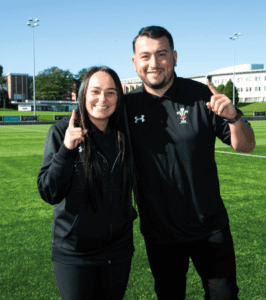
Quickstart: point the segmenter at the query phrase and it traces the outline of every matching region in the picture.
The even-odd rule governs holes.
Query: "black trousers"
[[[168,246],[162,245],[152,244],[145,241],[148,258],[153,276],[155,281],[155,291],[159,300],[167,299],[184,300],[186,295],[186,275],[189,265],[189,257],[191,257],[193,263],[202,281],[205,293],[204,300],[239,300],[238,295],[239,289],[236,283],[236,269],[234,249],[229,223],[223,230],[203,240],[181,244],[172,244]],[[200,299],[195,295],[195,299]]]
[[[196,269],[202,280],[205,293],[204,298],[210,300],[239,300],[237,296],[239,291],[236,282],[236,269],[234,249],[229,224],[222,231],[206,239],[190,243],[165,245],[153,244],[145,240],[147,254],[151,269],[155,282],[155,291],[159,300],[169,299],[184,300],[186,293],[186,275],[189,265],[189,258],[190,256]],[[126,290],[131,268],[131,260],[124,262],[105,266],[77,267],[71,267],[54,262],[54,270],[60,293],[62,300],[99,300],[122,300]]]
[[[132,259],[131,259],[124,262],[120,263],[103,266],[73,267],[53,262],[55,275],[59,289],[61,300],[122,300],[126,291],[127,286],[130,273]]]

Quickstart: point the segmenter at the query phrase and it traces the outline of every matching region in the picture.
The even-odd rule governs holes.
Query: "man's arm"
[[[246,122],[243,121],[241,117],[239,120],[232,124],[228,123],[229,125],[231,136],[231,145],[234,150],[240,152],[245,152],[249,153],[253,151],[255,147],[255,137],[253,132]],[[234,106],[229,98],[225,95],[220,93],[216,90],[214,86],[213,87],[207,78],[207,85],[212,93],[213,95],[210,100],[210,102],[206,103],[207,108],[213,111],[217,115],[224,118],[229,120],[235,118],[237,114]]]
[[[253,132],[243,121],[241,117],[236,123],[232,124],[229,123],[230,130],[231,134],[231,145],[234,150],[240,152],[245,152],[249,153],[253,151],[255,147],[255,137]]]

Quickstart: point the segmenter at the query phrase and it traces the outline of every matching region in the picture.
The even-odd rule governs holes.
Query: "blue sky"
[[[233,51],[233,42],[228,38],[236,32],[243,34],[235,43],[235,64],[263,63],[266,69],[266,0],[242,1],[238,0],[208,1],[184,0],[166,1],[137,0],[129,1],[115,0],[111,1],[105,0],[78,0],[74,1],[66,0],[34,0],[0,0],[0,63],[4,69],[4,74],[11,73],[20,73],[33,74],[32,33],[33,29],[27,26],[29,18],[40,19],[39,26],[34,28],[35,42],[35,75],[44,70],[55,66],[76,74],[82,69],[95,65],[106,65],[115,70],[121,79],[138,76],[134,69],[131,59],[133,54],[132,41],[142,27],[153,25],[158,25],[166,28],[173,36],[175,49],[178,54],[177,66],[175,69],[177,76],[184,77],[199,75],[233,65],[234,60]]]

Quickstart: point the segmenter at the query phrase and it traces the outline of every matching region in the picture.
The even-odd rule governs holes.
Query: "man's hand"
[[[226,95],[222,94],[219,93],[214,86],[210,83],[208,79],[207,80],[207,85],[212,93],[213,95],[211,98],[210,102],[206,103],[207,108],[211,110],[217,115],[226,119],[233,119],[237,114],[237,113],[232,102]]]
[[[88,130],[87,129],[81,130],[83,129],[79,127],[77,128],[74,127],[74,122],[76,114],[76,112],[77,111],[73,110],[69,123],[69,125],[65,133],[64,143],[65,147],[71,150],[75,149],[80,142],[85,140],[83,136],[87,133]]]

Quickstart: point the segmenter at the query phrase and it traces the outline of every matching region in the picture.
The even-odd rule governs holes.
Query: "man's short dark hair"
[[[136,41],[139,36],[145,36],[153,39],[157,39],[162,37],[164,36],[168,39],[169,45],[172,51],[174,50],[174,46],[173,39],[171,35],[165,28],[158,26],[149,26],[141,29],[136,37],[134,38],[133,43],[133,51],[135,54],[135,45]]]

